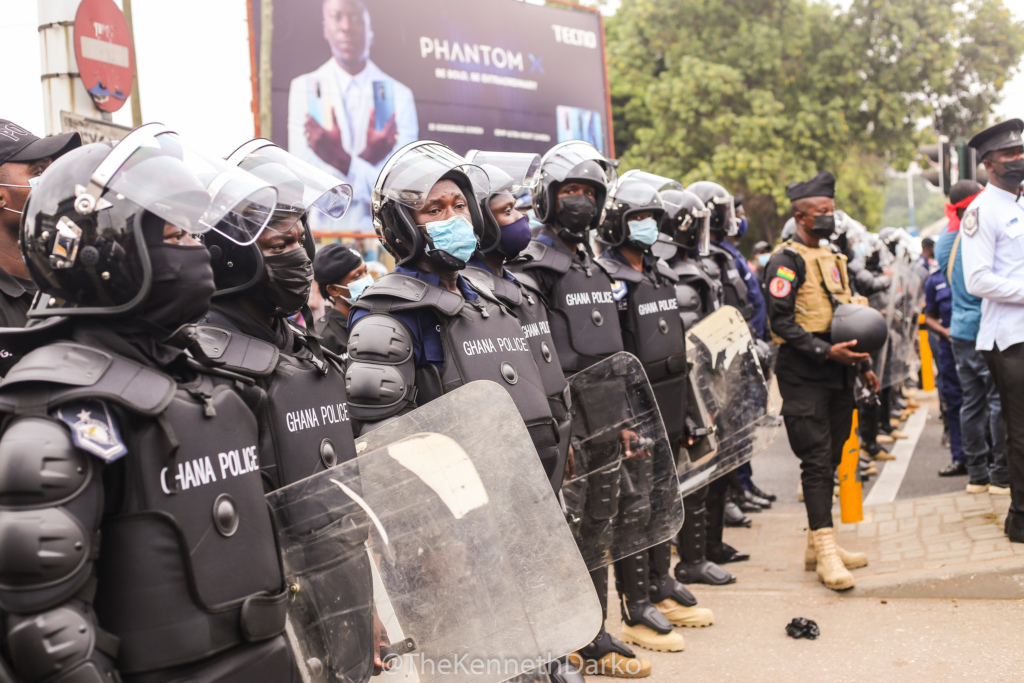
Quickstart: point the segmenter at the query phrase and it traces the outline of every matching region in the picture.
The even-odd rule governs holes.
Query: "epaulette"
[[[447,316],[459,314],[466,302],[461,295],[429,284],[413,277],[398,273],[389,273],[376,282],[362,294],[352,307],[376,313],[383,313],[420,308],[432,308]]]
[[[272,344],[223,327],[211,324],[197,324],[196,329],[200,346],[205,354],[213,360],[223,363],[225,369],[255,377],[266,377],[273,373],[278,363],[279,349]],[[305,330],[301,330],[302,334],[306,334]]]

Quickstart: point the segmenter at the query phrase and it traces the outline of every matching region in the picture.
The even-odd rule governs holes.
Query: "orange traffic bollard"
[[[930,345],[928,339],[928,331],[925,321],[925,315],[922,313],[919,320],[920,324],[919,328],[921,369],[921,376],[922,390],[927,392],[935,390],[933,358]]]
[[[853,413],[851,432],[849,439],[844,443],[841,463],[838,468],[838,475],[840,490],[841,519],[843,523],[855,523],[863,520],[863,506],[862,483],[857,479],[860,445],[858,433],[858,413],[856,408]]]

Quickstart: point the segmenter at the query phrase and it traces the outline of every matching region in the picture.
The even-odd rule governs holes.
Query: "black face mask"
[[[996,174],[1004,184],[1019,186],[1024,182],[1024,158],[1005,162],[1001,164],[1003,170],[1003,174]]]
[[[187,246],[162,243],[148,246],[149,256],[153,272],[151,290],[137,317],[171,332],[186,324],[195,322],[207,313],[215,290],[213,271],[210,264],[209,250],[202,246]]]
[[[307,302],[312,287],[313,275],[312,263],[305,249],[300,246],[279,254],[264,256],[266,277],[261,285],[261,293],[276,310],[271,312],[276,315],[290,316],[298,312]]]
[[[834,215],[815,215],[812,231],[816,236],[822,239],[829,239],[835,231],[835,220]]]
[[[556,223],[570,233],[565,237],[575,237],[577,241],[583,242],[594,218],[598,215],[598,208],[595,200],[582,194],[562,197],[558,199],[559,209],[556,218]]]

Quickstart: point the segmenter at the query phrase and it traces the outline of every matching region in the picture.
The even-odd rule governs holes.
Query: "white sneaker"
[[[967,484],[966,488],[966,492],[970,494],[979,494],[988,492],[990,488],[990,484]]]
[[[994,485],[989,485],[988,490],[989,495],[1005,496],[1009,496],[1011,492],[1009,487],[1002,487]]]

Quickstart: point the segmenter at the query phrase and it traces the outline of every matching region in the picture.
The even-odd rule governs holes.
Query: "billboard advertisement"
[[[273,0],[273,30],[270,42],[272,129],[261,133],[292,152],[353,184],[355,198],[342,230],[370,230],[369,195],[377,175],[392,152],[417,139],[434,139],[460,152],[477,149],[542,153],[558,142],[570,139],[587,140],[606,153],[612,152],[601,15],[567,7],[539,6],[513,0]],[[253,35],[261,36],[260,11],[253,12]]]

